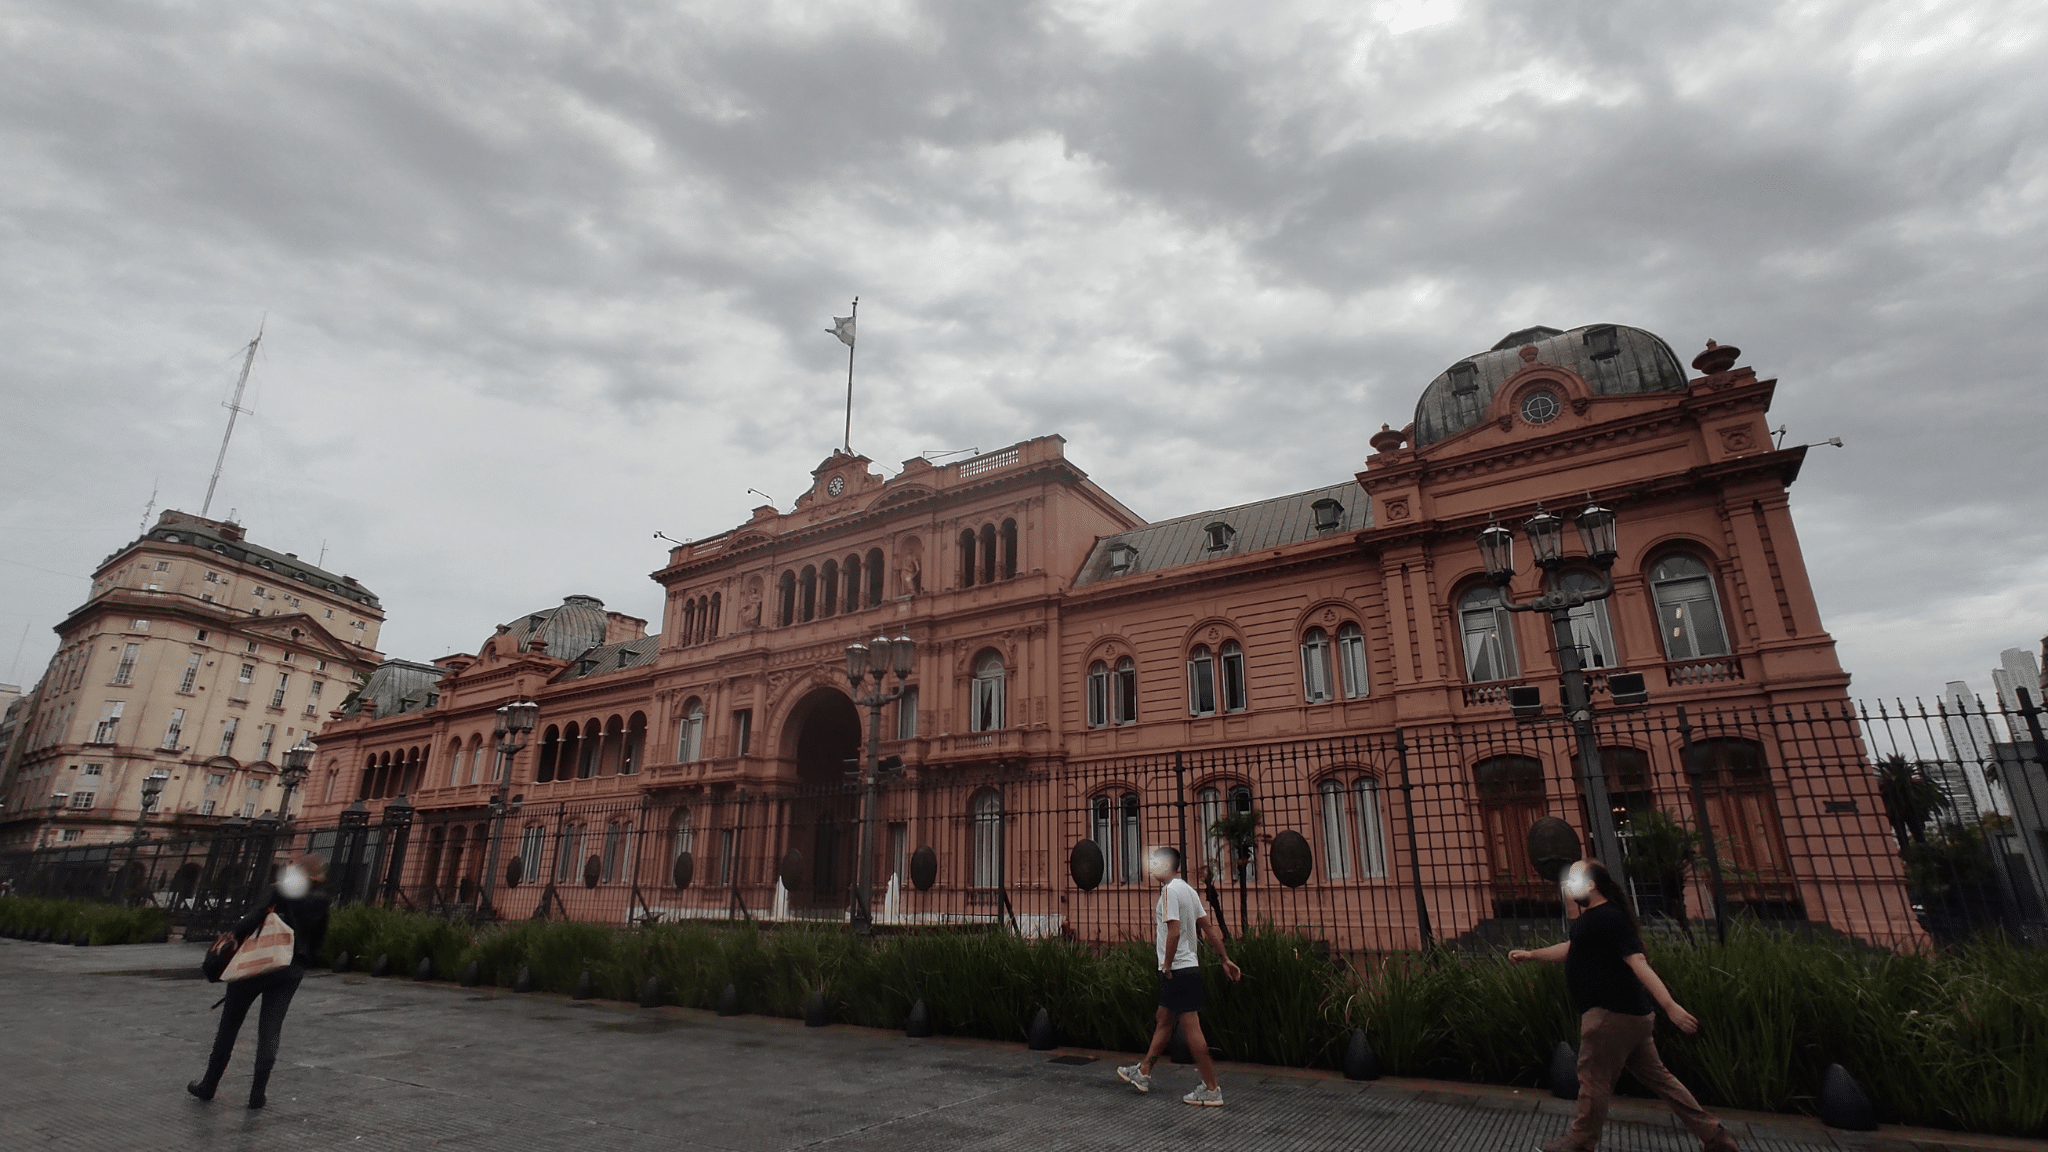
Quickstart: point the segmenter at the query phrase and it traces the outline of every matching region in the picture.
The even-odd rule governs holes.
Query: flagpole
[[[857,338],[857,322],[858,296],[852,302],[852,320],[855,333],[855,340],[848,340],[849,355],[846,415],[844,442],[844,448],[847,455],[851,455],[850,438],[851,413],[853,397],[853,377],[855,342]]]

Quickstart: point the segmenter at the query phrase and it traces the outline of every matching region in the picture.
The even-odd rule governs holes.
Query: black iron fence
[[[156,903],[198,936],[217,929],[259,892],[289,855],[310,851],[329,859],[334,896],[456,915],[559,918],[625,924],[692,920],[847,921],[867,846],[872,919],[883,930],[980,926],[1093,941],[1151,936],[1154,898],[1142,866],[1148,846],[1172,845],[1229,933],[1263,921],[1300,929],[1346,954],[1497,942],[1556,927],[1564,914],[1555,869],[1591,841],[1576,736],[1562,721],[1505,719],[1315,739],[1261,740],[1160,754],[919,769],[883,784],[870,816],[861,789],[711,779],[606,802],[546,802],[535,786],[497,830],[485,809],[388,808],[365,822],[316,827],[235,820],[204,836],[64,847],[0,857],[0,874],[18,893]],[[1832,931],[1885,946],[1914,947],[1996,928],[2033,943],[2048,940],[2048,803],[2036,712],[1928,707],[1608,710],[1596,720],[1598,751],[1636,905],[1650,922],[1676,932],[1712,932],[1738,915]],[[486,904],[485,871],[495,836],[498,862]]]

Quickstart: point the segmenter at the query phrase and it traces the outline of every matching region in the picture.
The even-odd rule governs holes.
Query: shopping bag
[[[257,931],[240,944],[221,978],[230,982],[260,975],[288,967],[292,963],[296,933],[273,910],[267,914]]]

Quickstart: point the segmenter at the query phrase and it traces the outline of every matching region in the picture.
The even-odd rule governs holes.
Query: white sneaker
[[[1183,1102],[1190,1105],[1207,1106],[1222,1106],[1224,1102],[1220,1087],[1214,1088],[1200,1086],[1183,1097]]]
[[[1116,1069],[1118,1076],[1141,1093],[1149,1092],[1151,1085],[1151,1077],[1143,1072],[1140,1063],[1127,1066],[1121,1066]]]

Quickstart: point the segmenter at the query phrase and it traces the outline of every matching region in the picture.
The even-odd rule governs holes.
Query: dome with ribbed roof
[[[1416,407],[1413,444],[1419,448],[1455,435],[1481,422],[1500,387],[1524,366],[1519,349],[1532,345],[1536,350],[1536,362],[1564,368],[1581,377],[1596,395],[1619,395],[1682,390],[1688,385],[1685,370],[1666,342],[1644,329],[1602,323],[1565,331],[1539,326],[1511,333],[1486,352],[1467,357],[1448,368],[1426,387]]]
[[[607,623],[603,601],[587,595],[565,596],[562,605],[534,612],[504,627],[515,639],[516,651],[532,651],[532,639],[538,634],[544,641],[547,655],[563,659],[574,659],[589,650],[604,643],[607,635]]]

